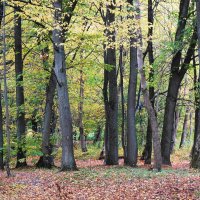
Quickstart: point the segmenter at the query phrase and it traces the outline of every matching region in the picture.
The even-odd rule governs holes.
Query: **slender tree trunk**
[[[138,53],[138,60],[139,60],[138,64],[139,70],[141,77],[141,86],[144,97],[144,101],[148,114],[151,124],[153,141],[154,157],[154,168],[158,170],[159,172],[161,169],[162,164],[161,149],[160,140],[159,135],[158,124],[155,111],[153,107],[149,98],[149,96],[147,88],[145,76],[143,68],[142,53],[140,49]]]
[[[85,139],[87,139],[85,135],[84,136],[84,131],[83,127],[79,127],[80,137],[81,144],[81,148],[82,152],[87,152],[87,140]]]
[[[189,124],[188,125],[189,121],[189,109],[187,106],[185,115],[184,120],[182,133],[181,140],[179,148],[180,148],[184,147],[185,143],[189,130],[188,128]]]
[[[0,84],[0,169],[2,170],[4,169],[4,165],[3,152],[3,118],[2,107],[1,98],[2,100],[1,86],[1,82]]]
[[[122,146],[124,153],[124,161],[128,160],[127,159],[127,136],[125,128],[125,107],[124,90],[124,74],[123,57],[123,47],[124,46],[120,45],[120,53],[119,60],[120,76],[120,83],[121,99],[121,105],[122,109],[121,112],[122,118],[121,129],[122,133],[121,134]]]
[[[147,164],[151,164],[151,160],[152,148],[152,131],[150,121],[150,119],[148,119],[147,131],[146,138],[146,142],[144,150],[142,154],[142,156],[141,160],[144,160],[144,163]],[[150,94],[149,95],[150,97]]]
[[[152,66],[154,62],[153,47],[152,36],[153,38],[153,29],[154,19],[153,4],[152,0],[148,0],[148,24],[149,22],[148,35],[149,40],[148,43],[148,48],[149,64],[151,65],[151,69],[149,74],[149,78],[150,82],[153,82],[154,78],[154,71],[153,66]],[[150,119],[148,119],[147,133],[146,138],[146,143],[143,155],[144,153],[145,164],[151,164],[152,145],[152,131],[150,123]],[[149,96],[153,107],[154,109],[154,94],[155,96],[154,87],[151,85],[150,84],[149,91]]]
[[[189,144],[191,142],[191,138],[193,131],[193,122],[192,118],[193,120],[193,115],[192,110],[189,115],[189,126],[190,126],[189,130],[190,128],[188,138]]]
[[[108,79],[107,86],[108,91],[107,92],[106,112],[107,118],[106,116],[107,131],[105,139],[105,152],[106,150],[105,163],[107,165],[117,165],[118,163],[118,100],[117,81],[116,62],[115,39],[115,31],[111,30],[110,26],[112,25],[115,20],[115,15],[113,11],[115,10],[115,1],[112,1],[107,7],[106,19],[107,33],[106,35],[108,39],[108,45],[106,48],[106,64],[112,67],[112,69],[111,69],[105,73],[106,78]]]
[[[188,125],[189,121],[189,105],[186,105],[185,112],[183,127],[182,132],[181,139],[180,143],[179,148],[181,148],[185,145],[186,139],[189,134],[189,123]],[[187,87],[188,83],[187,78],[187,74],[185,75],[185,79],[184,94],[183,93],[184,97],[187,95]]]
[[[99,126],[98,124],[97,129],[93,143],[95,145],[97,142],[101,140],[101,131],[102,129],[100,125]]]
[[[144,71],[143,66],[143,62],[142,43],[142,38],[141,27],[139,27],[139,31],[138,42],[140,45],[137,52],[138,68],[140,73],[141,79],[141,89],[143,93],[144,99],[144,103],[147,110],[149,119],[150,119],[152,131],[153,144],[154,156],[154,168],[160,171],[162,166],[161,146],[160,143],[159,132],[157,119],[155,111],[150,100],[149,93],[147,87],[147,85]],[[141,19],[140,12],[140,4],[139,0],[137,0],[136,4],[136,8],[138,12],[138,16],[137,17],[139,21],[139,26],[140,24],[140,17]]]
[[[16,123],[17,129],[18,148],[17,153],[17,162],[16,167],[22,167],[27,165],[26,160],[25,141],[25,133],[26,129],[25,118],[24,99],[23,75],[23,69],[22,50],[22,35],[21,18],[17,12],[18,12],[18,8],[16,6],[15,10],[14,19],[14,29],[15,49],[15,63],[16,83],[16,98],[17,116],[17,120],[16,118],[17,124]]]
[[[62,171],[69,170],[74,170],[76,169],[76,165],[74,157],[73,143],[72,124],[72,120],[71,116],[69,100],[68,91],[67,81],[66,70],[65,56],[65,52],[63,44],[64,40],[63,32],[62,15],[62,1],[58,0],[56,0],[53,5],[54,5],[55,13],[55,19],[56,25],[53,31],[54,52],[55,66],[55,71],[57,82],[58,99],[59,111],[60,125],[62,136],[62,152],[61,169]]]
[[[79,125],[80,139],[82,152],[87,152],[86,136],[84,134],[83,119],[83,109],[84,93],[84,87],[83,72],[81,68],[80,73],[80,87],[79,102],[80,100],[78,109],[79,115]]]
[[[199,65],[199,75],[198,82],[195,86],[196,94],[195,100],[196,104],[195,117],[195,127],[194,142],[192,154],[191,167],[200,169],[200,63]],[[196,2],[197,20],[197,25],[198,43],[198,50],[199,64],[200,62],[200,0],[197,0]]]
[[[136,43],[137,40],[132,38],[131,39],[130,46],[131,44],[130,51],[130,75],[129,79],[128,96],[127,116],[127,160],[125,160],[125,164],[132,166],[136,166],[137,164],[138,147],[137,146],[136,126],[135,116],[136,110],[136,98],[137,78],[137,70],[138,66],[137,61],[137,48],[132,46]]]
[[[179,113],[178,109],[177,109],[174,114],[173,125],[172,139],[171,142],[171,151],[170,149],[171,153],[171,155],[174,151],[174,150],[176,142],[177,131],[178,127],[179,117]]]
[[[194,140],[193,144],[192,153],[191,167],[200,169],[200,98],[199,93],[200,95],[200,89],[199,85],[200,81],[200,74],[197,83],[196,81],[195,88],[195,102],[196,106],[195,113],[195,125]],[[200,1],[198,0],[197,3],[197,9],[200,8]],[[198,29],[198,37],[200,38],[200,29],[199,27]],[[200,45],[199,43],[198,52],[199,54],[200,52]],[[198,13],[198,19],[200,19],[200,13]],[[200,73],[200,66],[199,68],[199,75]],[[198,21],[199,26],[200,27],[200,25]],[[199,60],[200,62],[200,58],[199,56]],[[200,39],[199,38],[198,40],[200,41]]]
[[[105,141],[108,141],[108,130],[109,132],[108,127],[109,115],[108,110],[109,112],[108,94],[108,72],[105,68],[104,71],[104,79],[103,92],[104,102],[105,116],[106,120],[105,122],[104,139],[104,145],[103,149],[100,154],[100,156],[101,158],[103,153],[108,152],[109,147],[108,146],[108,142]],[[104,62],[106,65],[107,61],[107,54],[106,47],[104,44]],[[104,162],[105,164],[105,159]]]
[[[56,85],[56,78],[54,72],[54,66],[52,70],[51,69],[51,74],[49,80],[46,91],[46,103],[44,117],[43,125],[42,138],[42,150],[43,156],[41,156],[37,164],[36,163],[37,167],[51,168],[54,164],[52,153],[52,145],[50,142],[50,137],[53,133],[54,130],[50,130],[52,129],[56,129],[53,127],[55,123],[54,124],[53,114],[54,116],[53,105],[53,100],[55,95]]]
[[[38,122],[36,118],[37,113],[37,109],[35,109],[32,114],[31,120],[32,130],[35,134],[36,133],[38,132]]]
[[[194,139],[192,151],[193,153],[194,149],[194,145],[196,142],[197,135],[198,135],[196,131],[197,126],[196,125],[199,123],[196,123],[197,118],[198,119],[197,115],[198,117],[198,94],[197,96],[198,89],[197,91],[198,87],[197,88],[198,84],[198,78],[197,71],[197,67],[195,67],[196,65],[195,63],[196,63],[195,60],[195,54],[194,52],[193,59],[193,63],[194,70],[193,69],[194,73],[194,85],[195,99],[195,128],[194,135]]]
[[[5,116],[6,116],[5,120],[5,124],[6,130],[5,130],[7,142],[7,151],[5,167],[6,167],[7,177],[9,177],[11,176],[10,165],[10,131],[9,114],[8,96],[7,78],[7,74],[6,57],[6,32],[5,27],[6,9],[6,3],[7,2],[3,1],[3,19],[2,23],[3,31],[3,57],[4,75],[4,91],[5,109]]]
[[[137,38],[133,37],[132,35],[136,34],[135,33],[133,29],[130,29],[130,56],[130,74],[129,78],[128,95],[127,115],[127,157],[124,161],[126,165],[135,166],[137,165],[138,148],[137,144],[136,125],[135,117],[136,111],[136,99],[137,79],[138,70],[137,53],[137,47],[135,46],[137,42]],[[133,19],[133,13],[129,13],[129,18]],[[129,4],[133,5],[133,0],[128,0]]]
[[[1,83],[0,81],[0,169],[3,170],[4,168],[3,150],[3,142],[4,144],[3,139],[3,118],[2,103],[1,99],[2,99]],[[3,10],[4,10],[2,1],[0,1],[0,28],[2,24],[2,20],[4,16]]]

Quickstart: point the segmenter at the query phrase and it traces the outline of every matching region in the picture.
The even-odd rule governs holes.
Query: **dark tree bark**
[[[192,153],[191,167],[200,169],[200,63],[199,66],[199,75],[198,82],[199,83],[195,84],[195,91],[196,95],[195,100],[196,105],[195,116],[195,127],[194,142],[193,146]],[[197,20],[197,25],[198,43],[198,50],[199,64],[200,62],[200,0],[197,0],[196,2]]]
[[[69,170],[76,170],[76,165],[74,157],[73,143],[72,124],[72,120],[71,116],[69,100],[68,91],[67,81],[66,70],[65,56],[65,52],[63,44],[64,40],[63,31],[64,33],[63,26],[62,13],[63,5],[62,7],[63,1],[59,0],[56,0],[53,5],[55,10],[55,16],[54,14],[55,21],[57,25],[57,29],[56,26],[53,31],[54,54],[55,64],[55,71],[57,82],[58,101],[59,109],[59,113],[60,125],[62,136],[62,152],[61,169],[62,171]]]
[[[189,144],[191,141],[191,137],[193,133],[193,122],[192,121],[193,117],[193,113],[191,112],[190,111],[189,118],[189,133],[187,137],[188,137]]]
[[[171,144],[171,151],[170,149],[171,155],[174,151],[174,150],[176,142],[177,131],[178,127],[179,117],[179,110],[177,109],[174,114],[173,127],[172,137]]]
[[[1,83],[0,86],[0,169],[3,170],[4,168],[3,152],[3,119],[2,108],[2,104],[1,100],[2,100]],[[3,4],[1,0],[0,2],[0,27],[1,27],[3,16]]]
[[[152,0],[148,0],[148,22],[150,26],[149,25],[148,32],[148,38],[149,38],[147,51],[148,51],[149,64],[152,66],[154,64],[153,44],[152,39],[153,33],[154,15],[153,8],[153,4]],[[146,143],[145,148],[143,154],[145,162],[145,164],[151,164],[152,145],[152,131],[150,123],[150,119],[148,119],[147,133],[146,138]],[[151,101],[153,107],[154,109],[154,94],[155,96],[154,87],[151,85],[150,84],[149,91],[149,97]],[[154,78],[154,70],[151,66],[151,69],[149,75],[149,81],[152,82]]]
[[[7,146],[6,159],[5,166],[7,174],[7,177],[9,177],[11,176],[10,165],[10,158],[11,154],[10,149],[10,131],[9,112],[8,95],[7,77],[7,73],[6,56],[6,31],[5,27],[6,11],[6,3],[7,2],[3,1],[3,18],[2,22],[3,32],[2,37],[3,35],[3,62],[4,70],[3,68],[4,77],[3,75],[4,83],[4,91],[5,109],[5,130],[7,142]]]
[[[94,146],[97,142],[101,140],[101,134],[102,128],[99,124],[97,127],[97,129],[94,140],[93,141]]]
[[[121,110],[122,108],[121,112],[122,118],[121,129],[122,133],[121,134],[122,146],[124,153],[123,152],[124,156],[124,161],[128,160],[127,159],[127,136],[125,128],[125,107],[124,90],[124,72],[123,57],[123,53],[124,49],[122,45],[120,45],[120,51],[119,62],[120,78],[120,83],[121,99]]]
[[[171,67],[171,74],[170,74],[168,90],[167,95],[165,107],[164,117],[163,128],[161,145],[162,149],[162,158],[163,164],[170,165],[171,165],[170,156],[172,132],[173,130],[173,118],[176,106],[177,98],[180,85],[183,78],[188,68],[188,66],[192,58],[193,53],[196,45],[196,40],[197,36],[196,34],[196,30],[194,30],[193,36],[192,36],[189,47],[186,54],[185,58],[182,64],[181,65],[182,53],[182,49],[181,45],[183,41],[184,32],[187,18],[188,16],[189,0],[181,0],[180,3],[180,8],[179,19],[176,33],[175,38],[175,43],[176,41],[178,47],[176,50],[172,60]]]
[[[4,165],[3,152],[3,118],[2,107],[1,98],[2,100],[1,85],[0,83],[0,169],[2,170],[4,169]]]
[[[152,131],[150,121],[148,118],[147,132],[146,137],[146,142],[144,150],[142,154],[142,156],[141,160],[144,160],[144,164],[151,164],[151,160],[152,148]],[[150,92],[149,94],[149,99],[150,97]]]
[[[137,48],[133,46],[136,41],[136,39],[131,38],[130,57],[130,75],[129,79],[128,96],[127,116],[127,160],[125,160],[125,164],[132,166],[136,166],[137,162],[138,149],[137,146],[136,125],[135,119],[136,103],[136,98],[137,78],[137,72],[138,68],[137,59]]]
[[[105,22],[107,30],[106,31],[106,35],[108,39],[108,45],[106,48],[106,52],[104,56],[106,56],[105,63],[107,65],[111,67],[109,70],[105,69],[105,73],[104,88],[104,94],[105,100],[104,98],[106,113],[106,124],[105,145],[105,164],[108,165],[117,165],[118,163],[118,100],[117,81],[116,62],[115,39],[115,31],[110,29],[111,24],[112,25],[115,20],[115,15],[113,12],[115,8],[115,1],[111,1],[113,2],[107,5],[106,17],[106,21]]]
[[[136,111],[136,99],[137,79],[138,70],[137,53],[137,49],[136,45],[137,41],[137,39],[138,38],[131,36],[135,34],[135,30],[130,29],[132,30],[129,30],[130,34],[130,73],[129,77],[128,96],[127,115],[127,157],[124,161],[126,165],[132,166],[136,166],[137,164],[138,148],[137,144],[136,125],[135,117]],[[129,13],[129,18],[134,18],[133,13]],[[133,5],[133,0],[128,0],[129,4]]]
[[[31,121],[32,131],[35,133],[39,132],[38,131],[38,123],[36,115],[37,115],[38,109],[34,109],[34,110],[31,117]]]
[[[173,127],[173,116],[175,111],[178,93],[180,86],[182,80],[188,68],[188,66],[192,58],[193,53],[196,45],[196,41],[197,37],[196,33],[196,29],[195,29],[192,37],[190,43],[190,45],[188,49],[183,63],[181,69],[175,72],[172,72],[169,83],[168,90],[167,98],[165,108],[164,120],[163,127],[163,131],[161,144],[162,150],[162,156],[163,164],[170,165],[171,165],[170,158],[171,142]]]
[[[84,134],[83,119],[83,109],[84,93],[84,87],[83,72],[81,68],[80,73],[80,86],[79,101],[80,101],[79,104],[78,108],[79,118],[79,125],[80,139],[82,152],[87,152],[87,148],[86,137]]]
[[[179,148],[180,148],[184,147],[186,139],[188,135],[189,129],[188,130],[189,126],[189,123],[188,125],[189,121],[189,109],[187,106],[185,115],[184,119],[183,128],[182,132],[180,145]]]
[[[105,116],[106,120],[105,122],[104,139],[104,145],[103,149],[100,154],[100,157],[104,156],[106,149],[108,149],[108,148],[107,144],[109,143],[105,141],[108,141],[108,133],[109,129],[108,131],[109,113],[108,114],[109,109],[108,94],[108,72],[105,68],[104,70],[104,77],[103,94],[104,102]],[[106,65],[107,61],[107,52],[105,44],[104,46],[104,62]],[[105,159],[104,162],[105,164]]]
[[[15,10],[14,21],[14,29],[15,49],[15,63],[16,83],[16,98],[17,116],[16,120],[17,124],[17,137],[18,143],[17,158],[17,162],[16,167],[20,167],[27,166],[26,160],[25,141],[25,132],[26,127],[25,120],[24,99],[23,77],[23,69],[22,48],[22,35],[21,18],[19,14],[18,16],[18,9],[16,6]]]
[[[53,69],[51,71],[51,76],[50,74],[49,82],[46,89],[46,103],[44,115],[43,129],[42,134],[42,150],[43,156],[41,156],[37,164],[35,165],[38,167],[51,168],[54,164],[52,153],[52,145],[50,142],[50,138],[56,128],[53,127],[55,123],[54,124],[53,114],[54,116],[53,106],[54,102],[53,102],[55,94],[56,86],[56,78],[54,72],[54,66]]]

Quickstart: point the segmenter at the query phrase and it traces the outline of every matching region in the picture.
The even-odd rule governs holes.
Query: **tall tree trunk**
[[[158,124],[156,114],[154,109],[150,100],[149,93],[147,86],[144,69],[143,68],[143,62],[142,43],[142,36],[140,24],[140,17],[141,19],[140,12],[140,4],[139,0],[137,0],[136,5],[136,10],[138,11],[137,18],[139,22],[138,41],[138,42],[140,45],[137,51],[138,68],[140,73],[141,79],[141,89],[143,93],[144,99],[144,104],[147,110],[149,119],[150,119],[152,131],[153,144],[154,156],[154,168],[160,171],[162,166],[161,147],[160,142]]]
[[[179,88],[181,81],[181,80],[178,73],[179,70],[182,51],[182,49],[178,49],[178,50],[174,56],[172,61],[171,68],[171,76],[170,76],[168,89],[164,115],[163,129],[161,145],[162,149],[162,156],[163,164],[171,165],[170,156],[170,150],[172,134],[173,126],[173,118],[176,105],[177,97]],[[190,0],[181,0],[180,3],[179,12],[179,16],[177,29],[176,31],[175,42],[180,43],[183,41],[183,37],[186,23],[186,21],[188,14],[189,4]]]
[[[51,168],[54,164],[52,153],[52,145],[50,142],[50,137],[53,133],[51,129],[55,129],[52,127],[54,123],[55,124],[53,120],[54,111],[53,110],[53,102],[55,94],[56,86],[56,78],[54,72],[54,65],[53,68],[51,71],[51,76],[50,74],[49,82],[46,89],[46,103],[45,108],[43,125],[42,138],[42,151],[43,155],[40,158],[37,164],[36,163],[37,167]]]
[[[5,167],[6,167],[7,177],[9,177],[11,176],[10,165],[10,153],[11,155],[10,148],[10,130],[9,113],[8,95],[7,77],[7,73],[6,56],[6,32],[5,27],[6,9],[6,3],[7,2],[3,1],[3,19],[2,23],[3,31],[3,61],[4,71],[3,69],[4,75],[4,91],[5,109],[5,117],[6,115],[5,122],[5,130],[7,142],[6,162]]]
[[[138,64],[139,70],[141,77],[141,88],[144,96],[144,100],[145,106],[147,110],[148,114],[151,124],[153,141],[154,157],[154,168],[158,170],[159,172],[161,169],[162,161],[161,152],[161,148],[159,135],[158,124],[156,114],[154,109],[149,98],[149,96],[147,88],[145,76],[143,68],[142,53],[140,49],[139,48],[138,57]]]
[[[199,75],[198,82],[195,86],[196,93],[195,97],[196,96],[195,100],[196,104],[195,117],[195,127],[194,142],[192,154],[191,167],[200,169],[200,0],[197,0],[196,2],[197,20],[197,25],[198,43],[198,48],[199,66]]]
[[[148,49],[149,64],[151,65],[151,69],[149,75],[149,81],[152,82],[153,82],[154,76],[154,71],[153,66],[152,66],[154,62],[153,47],[152,36],[153,38],[153,29],[154,19],[153,4],[152,0],[148,0],[148,24],[149,22],[148,35],[149,40],[148,43]],[[143,155],[144,153],[145,164],[151,164],[152,145],[152,131],[150,123],[150,119],[148,119],[147,133],[146,138],[146,143]],[[154,109],[154,94],[155,96],[154,87],[151,85],[150,84],[149,91],[149,96],[153,107]]]
[[[55,66],[55,71],[57,82],[58,101],[59,109],[59,113],[60,125],[62,136],[62,152],[61,169],[62,171],[69,170],[74,170],[76,169],[76,165],[74,157],[73,142],[72,125],[72,121],[69,101],[68,90],[66,72],[65,53],[64,46],[63,47],[64,38],[63,33],[62,12],[62,1],[58,0],[56,0],[53,5],[55,10],[55,14],[54,16],[56,25],[53,31],[54,52]]]
[[[1,99],[2,99],[1,82],[0,85],[0,169],[3,170],[4,168],[3,150],[3,120],[2,107],[2,103]],[[3,11],[4,10],[2,1],[0,1],[0,28],[2,24],[2,20],[4,16]]]
[[[137,146],[136,125],[135,117],[136,109],[136,98],[137,78],[137,70],[138,66],[137,61],[137,48],[132,46],[135,44],[136,40],[136,39],[131,38],[130,57],[130,75],[129,79],[128,96],[127,115],[127,160],[125,160],[125,164],[132,166],[136,166],[137,162],[138,149]]]
[[[187,106],[185,115],[184,119],[183,128],[182,132],[180,145],[179,148],[182,148],[185,144],[186,137],[188,136],[189,128],[188,130],[189,126],[189,123],[188,125],[189,121],[189,109]]]
[[[123,47],[124,46],[120,45],[120,53],[119,60],[120,76],[120,83],[121,99],[121,106],[122,108],[121,113],[122,117],[121,130],[122,131],[121,134],[122,146],[124,153],[123,151],[124,157],[124,161],[128,160],[127,159],[127,136],[125,128],[125,107],[124,90],[124,73],[123,56]]]
[[[183,78],[186,72],[187,72],[188,66],[191,60],[193,55],[194,49],[196,45],[197,34],[196,33],[196,28],[195,26],[194,30],[186,55],[182,64],[181,65],[182,53],[182,47],[179,47],[179,49],[177,49],[175,54],[172,60],[171,67],[171,72],[169,80],[169,84],[167,94],[164,116],[163,128],[161,145],[162,149],[162,158],[163,164],[170,165],[171,165],[170,156],[172,132],[173,130],[173,118],[176,106],[177,98],[180,85]],[[178,44],[182,44],[183,42],[184,33],[186,22],[188,16],[189,0],[181,0],[180,3],[180,8],[179,19],[176,33],[175,40]]]
[[[79,101],[78,111],[79,115],[79,125],[80,139],[82,152],[87,152],[86,136],[84,134],[83,119],[83,109],[84,93],[84,87],[83,72],[81,68],[80,73],[80,86]]]
[[[17,116],[16,120],[17,124],[17,137],[18,143],[17,158],[17,162],[16,167],[22,167],[27,165],[26,161],[25,140],[26,135],[25,134],[26,128],[25,119],[24,98],[23,76],[23,69],[22,48],[22,35],[21,18],[19,14],[17,12],[20,10],[16,7],[15,6],[14,23],[14,29],[15,49],[15,64],[16,84],[16,98]]]
[[[3,152],[3,116],[2,109],[2,105],[1,98],[2,100],[1,86],[1,82],[0,85],[0,169],[2,170],[4,169],[4,165]]]
[[[105,160],[105,164],[108,165],[117,165],[118,163],[118,100],[117,81],[116,62],[115,39],[115,31],[111,30],[111,26],[115,20],[115,15],[113,11],[115,10],[115,1],[113,0],[108,6],[107,4],[106,19],[106,23],[107,31],[106,35],[108,39],[108,45],[106,48],[106,55],[105,64],[106,64],[112,67],[109,71],[105,72],[105,76],[106,75],[108,80],[107,85],[107,89],[108,89],[107,93],[106,112],[107,118],[106,116],[107,131],[105,139],[105,154],[106,152]]]
[[[137,79],[138,70],[137,53],[137,47],[135,46],[137,42],[137,38],[131,36],[135,34],[135,30],[131,29],[129,30],[130,34],[130,73],[129,77],[128,96],[127,115],[127,157],[124,161],[126,165],[135,166],[137,165],[138,148],[137,144],[136,125],[135,115],[136,113],[136,99]],[[133,19],[134,18],[133,13],[129,13],[129,18]],[[133,3],[133,0],[128,0],[128,2],[132,7]]]
[[[108,112],[109,110],[108,106],[109,108],[108,95],[108,72],[105,68],[104,70],[104,77],[103,94],[104,101],[105,117],[106,118],[105,122],[104,139],[104,145],[103,149],[100,154],[100,157],[106,153],[104,152],[108,152],[108,142],[105,141],[108,141],[108,130],[109,132],[108,128],[109,114]],[[107,54],[106,45],[104,45],[104,62],[106,65],[107,61]],[[104,162],[105,164],[105,159]]]

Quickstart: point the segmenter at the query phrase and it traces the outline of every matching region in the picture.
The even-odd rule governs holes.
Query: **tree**
[[[1,84],[0,85],[0,169],[2,170],[4,169],[3,150],[3,118],[2,107],[1,98],[2,100]],[[3,4],[1,0],[0,2],[0,27],[1,27],[3,16],[4,15],[3,12]]]
[[[74,157],[73,145],[72,122],[69,101],[68,90],[66,73],[65,52],[63,44],[64,42],[64,35],[62,15],[63,11],[64,2],[60,0],[56,0],[53,4],[55,11],[54,17],[55,19],[56,24],[53,31],[54,56],[55,62],[55,71],[57,82],[58,101],[59,109],[59,113],[60,125],[62,136],[62,152],[61,169],[62,171],[69,170],[76,170],[76,165]]]
[[[138,38],[134,37],[135,32],[137,32],[137,29],[132,26],[134,25],[131,25],[130,32],[130,73],[128,91],[128,96],[127,115],[127,157],[125,161],[125,164],[132,166],[136,166],[137,162],[138,149],[137,145],[136,126],[135,116],[136,110],[136,99],[137,79],[138,66],[137,53],[137,46],[136,48],[137,39]],[[133,2],[134,1],[130,0],[127,2],[132,6],[133,6]],[[133,13],[131,13],[129,17],[133,19]]]
[[[178,118],[178,111],[183,110],[186,101],[191,103],[190,113],[198,103],[198,95],[190,94],[190,100],[186,98],[181,89],[185,87],[188,91],[192,90],[193,84],[190,69],[197,64],[191,64],[191,59],[198,59],[194,56],[197,37],[194,16],[194,3],[184,0],[171,4],[149,0],[143,6],[145,14],[148,10],[148,19],[140,19],[140,2],[131,0],[124,1],[82,0],[77,5],[77,0],[64,1],[60,0],[48,1],[40,1],[10,0],[5,3],[8,9],[6,17],[6,60],[5,64],[8,86],[7,102],[10,116],[9,120],[11,133],[24,127],[26,134],[26,146],[23,139],[25,131],[20,131],[23,136],[18,137],[18,145],[24,153],[24,159],[17,156],[17,160],[22,161],[30,156],[41,155],[37,166],[51,168],[53,164],[54,147],[62,143],[62,149],[61,170],[71,170],[76,168],[73,145],[72,132],[79,133],[83,151],[86,150],[85,133],[91,134],[97,133],[94,142],[98,141],[102,131],[105,126],[105,165],[118,165],[118,145],[122,143],[124,151],[124,163],[132,167],[137,165],[138,150],[144,143],[146,135],[145,162],[151,164],[151,155],[154,155],[154,167],[160,170],[161,166],[160,160],[160,146],[159,131],[163,128],[162,143],[162,154],[164,163],[170,163],[170,154],[175,143]],[[15,139],[11,137],[12,150],[17,149]],[[53,117],[57,118],[59,114],[58,127],[56,131]],[[188,76],[188,84],[182,81],[187,72]],[[118,131],[122,136],[122,141],[118,142]],[[198,68],[196,67],[195,81],[197,82]],[[46,55],[48,59],[47,63],[42,63]],[[136,91],[139,87],[137,80],[141,81],[139,92]],[[19,96],[16,104],[15,90]],[[138,77],[138,64],[140,69],[140,77]],[[7,146],[5,140],[0,146]],[[54,139],[60,140],[54,146]],[[138,97],[138,105],[136,105],[136,93]],[[147,108],[148,116],[142,106]],[[13,28],[13,17],[16,19]],[[195,83],[196,94],[198,84]],[[183,122],[182,117],[178,125]],[[48,45],[47,55],[45,49]],[[62,138],[57,136],[57,131]],[[118,103],[118,95],[121,99]],[[195,111],[198,112],[198,105]],[[3,115],[3,120],[7,118]],[[193,117],[190,122],[194,122]]]
[[[24,97],[23,76],[23,69],[22,48],[22,35],[21,18],[17,11],[19,11],[18,7],[15,7],[14,22],[14,29],[15,49],[15,63],[16,83],[16,99],[17,115],[16,119],[18,147],[17,154],[17,162],[16,167],[23,167],[27,165],[26,161],[25,140],[25,133],[26,129],[25,118]]]
[[[121,100],[121,113],[122,117],[121,130],[122,131],[121,136],[122,146],[124,153],[123,152],[124,156],[124,161],[128,160],[127,159],[127,135],[125,126],[126,116],[125,105],[124,88],[124,63],[123,59],[124,55],[124,50],[123,45],[120,45],[119,60],[120,79],[120,84]]]
[[[4,153],[3,148],[4,147],[3,140],[3,119],[2,106],[1,99],[2,99],[1,84],[0,85],[0,169],[3,170],[4,168],[4,161],[3,156],[4,154],[3,151]]]
[[[7,77],[7,72],[6,55],[6,32],[5,27],[6,9],[6,4],[4,0],[3,2],[3,19],[2,23],[3,31],[3,62],[4,70],[3,68],[4,77],[3,75],[4,83],[4,91],[5,109],[5,130],[7,142],[6,163],[5,161],[5,163],[7,175],[9,177],[11,176],[10,167],[10,132],[9,111],[8,98],[8,94]]]
[[[139,21],[139,27],[138,42],[140,45],[138,48],[137,57],[138,63],[138,67],[141,78],[141,89],[143,93],[144,99],[144,103],[147,110],[151,125],[153,142],[154,158],[154,168],[160,171],[162,166],[161,147],[160,142],[158,124],[156,114],[154,109],[150,100],[149,94],[146,81],[145,75],[143,67],[143,62],[142,43],[142,36],[140,24],[140,17],[141,19],[140,12],[140,2],[137,0],[136,5],[137,18]]]
[[[151,67],[149,75],[149,80],[150,84],[149,89],[149,96],[153,107],[154,109],[154,95],[155,97],[154,87],[151,83],[153,82],[154,76],[154,70],[152,65],[154,64],[154,56],[153,43],[152,39],[153,35],[154,15],[153,4],[152,0],[148,0],[148,21],[149,25],[148,30],[148,44],[147,48],[149,63]],[[146,139],[146,143],[145,148],[143,153],[144,161],[145,159],[145,164],[151,164],[152,145],[152,131],[151,126],[150,119],[148,119],[147,132]]]
[[[187,70],[193,55],[194,49],[196,45],[196,38],[197,38],[195,28],[191,38],[190,43],[185,56],[183,63],[181,63],[183,46],[182,46],[187,17],[188,19],[189,0],[181,0],[180,3],[180,8],[177,28],[174,42],[176,45],[173,58],[171,64],[169,83],[168,88],[166,102],[165,107],[164,118],[162,136],[161,144],[162,150],[162,158],[163,164],[170,165],[171,165],[170,157],[172,136],[174,114],[176,106],[177,98],[180,85],[183,78]]]
[[[107,3],[106,12],[106,16],[104,21],[106,26],[106,36],[108,41],[108,45],[105,47],[104,52],[104,62],[106,66],[109,66],[109,69],[105,69],[104,72],[104,88],[103,88],[105,108],[106,117],[105,140],[105,164],[108,165],[117,165],[118,163],[118,98],[117,83],[116,60],[115,37],[115,31],[112,27],[115,21],[115,16],[114,12],[115,8],[115,1],[111,1],[108,5]]]
[[[50,141],[50,138],[53,133],[51,132],[53,121],[52,123],[53,113],[53,102],[55,94],[56,86],[56,79],[54,71],[54,65],[52,69],[50,75],[49,82],[46,89],[46,102],[44,114],[43,128],[42,135],[42,151],[43,155],[40,158],[37,164],[38,167],[40,167],[50,168],[54,165],[52,153],[52,145]],[[56,63],[52,64],[55,65],[55,64]]]
[[[176,142],[177,132],[180,115],[179,117],[180,113],[181,112],[177,109],[176,108],[174,115],[173,126],[172,139],[171,144],[171,148],[170,152],[173,153],[174,151],[175,146]]]
[[[83,71],[81,68],[80,73],[80,92],[79,96],[80,100],[78,108],[79,116],[79,128],[80,136],[81,146],[82,152],[87,152],[86,140],[86,136],[84,134],[83,119],[83,109],[84,93],[84,82],[83,75]]]
[[[200,92],[200,1],[198,0],[196,2],[197,21],[197,26],[198,44],[198,50],[199,68],[199,75],[198,82],[196,82],[195,89],[196,90],[195,93],[196,93],[195,96],[196,107],[195,114],[195,127],[194,142],[192,152],[191,167],[200,169],[200,94],[199,96]]]
[[[186,138],[189,134],[188,135],[189,129],[189,123],[188,125],[189,121],[189,108],[187,105],[184,119],[183,127],[182,131],[181,140],[179,147],[180,148],[184,147]]]

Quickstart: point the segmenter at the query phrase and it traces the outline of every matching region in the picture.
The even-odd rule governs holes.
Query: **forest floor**
[[[193,199],[195,200],[200,199],[200,174],[199,172],[189,168],[189,159],[178,159],[177,156],[173,156],[173,163],[172,167],[166,167],[160,172],[156,172],[148,170],[149,166],[144,166],[142,162],[140,161],[137,168],[132,168],[123,166],[123,160],[120,160],[120,166],[104,166],[102,161],[93,159],[81,160],[77,160],[78,171],[72,172],[58,172],[57,167],[51,170],[41,169],[37,169],[34,167],[28,167],[24,169],[16,169],[12,170],[14,177],[6,178],[6,172],[0,172],[0,200],[65,200],[69,199],[86,200],[107,200],[116,200],[121,199],[128,200],[159,199],[166,200],[179,199],[188,200]]]

